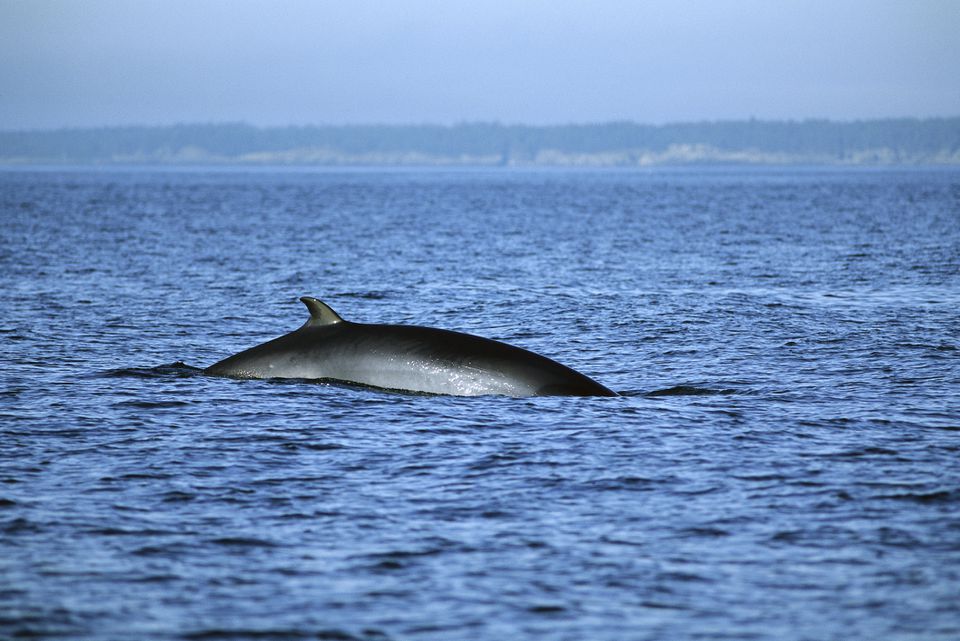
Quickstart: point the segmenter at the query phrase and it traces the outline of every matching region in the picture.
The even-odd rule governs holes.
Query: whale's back
[[[388,389],[423,393],[468,396],[495,394],[515,396],[562,395],[593,396],[612,396],[616,394],[587,376],[539,354],[501,342],[465,333],[420,326],[351,323],[344,320],[326,305],[315,299],[305,298],[305,302],[311,310],[311,320],[294,332],[234,355],[207,368],[207,374],[247,378],[295,378],[339,381]]]

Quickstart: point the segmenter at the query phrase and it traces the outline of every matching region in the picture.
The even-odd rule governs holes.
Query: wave
[[[721,395],[727,395],[736,394],[737,390],[726,388],[720,389],[706,388],[684,385],[679,385],[673,387],[656,390],[644,393],[641,395],[648,397],[681,396],[698,396]]]
[[[176,362],[152,367],[133,367],[119,368],[107,370],[98,374],[99,377],[110,378],[161,378],[174,377],[185,378],[202,374],[204,369],[188,365],[180,361]]]

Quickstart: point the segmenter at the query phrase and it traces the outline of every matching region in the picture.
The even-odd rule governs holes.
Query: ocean
[[[623,170],[24,167],[0,170],[0,638],[75,639],[591,640],[736,639],[787,640],[960,639],[960,171],[954,168],[729,167]],[[204,366],[298,327],[308,318],[301,295],[320,297],[349,321],[425,325],[473,333],[530,349],[583,372],[622,395],[612,398],[423,396],[326,383],[215,378],[201,374]]]

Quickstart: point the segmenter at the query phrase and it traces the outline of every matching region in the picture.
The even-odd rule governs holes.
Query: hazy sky
[[[0,0],[0,129],[190,122],[246,121],[253,124],[446,123],[477,120],[535,124],[627,120],[649,123],[746,118],[785,119],[960,115],[960,0],[364,0],[251,2],[240,0]]]

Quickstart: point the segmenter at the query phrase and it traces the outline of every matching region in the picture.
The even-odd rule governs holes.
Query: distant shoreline
[[[494,123],[468,123],[456,125],[366,125],[282,127],[256,127],[244,124],[192,124],[150,127],[114,127],[0,132],[0,166],[60,165],[287,166],[362,167],[644,167],[706,165],[960,166],[960,117],[922,119],[896,119],[841,122],[822,120],[792,121],[735,121],[646,125],[630,123],[548,126],[502,125]]]

